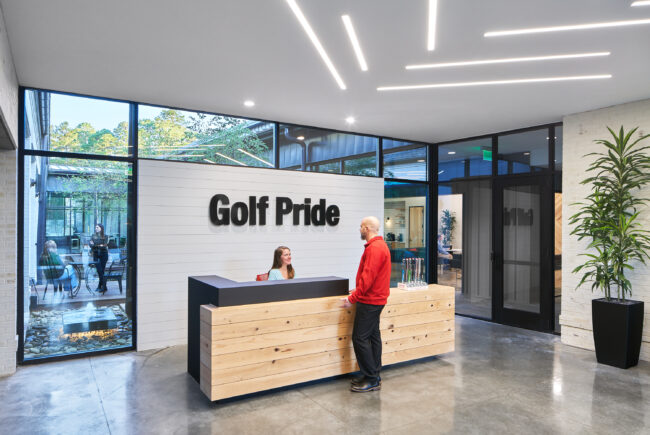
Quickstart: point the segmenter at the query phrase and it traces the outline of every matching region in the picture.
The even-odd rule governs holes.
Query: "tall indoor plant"
[[[642,301],[633,301],[626,298],[632,291],[632,284],[625,274],[634,268],[634,262],[644,263],[650,256],[650,232],[642,228],[638,218],[641,210],[650,199],[637,196],[639,190],[650,183],[650,159],[647,146],[641,144],[649,135],[632,138],[637,129],[626,132],[622,126],[618,134],[608,127],[614,141],[602,139],[595,142],[603,146],[603,151],[588,154],[584,157],[596,157],[586,171],[590,176],[581,182],[591,187],[592,191],[583,202],[578,203],[580,210],[569,219],[575,227],[571,234],[577,235],[579,240],[588,239],[590,252],[582,254],[588,259],[572,271],[583,274],[578,286],[590,281],[592,290],[604,291],[605,298],[592,300],[592,321],[597,360],[602,363],[624,368],[638,364],[643,322],[644,305]],[[616,297],[612,297],[613,290]]]

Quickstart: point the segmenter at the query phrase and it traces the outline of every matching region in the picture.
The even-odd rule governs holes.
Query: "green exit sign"
[[[483,160],[490,161],[492,161],[492,151],[490,150],[483,150]]]

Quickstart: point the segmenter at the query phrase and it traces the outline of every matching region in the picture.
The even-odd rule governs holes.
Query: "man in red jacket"
[[[362,256],[356,277],[356,288],[350,291],[349,297],[343,299],[343,307],[349,307],[356,302],[356,310],[352,340],[355,353],[362,376],[353,380],[351,386],[351,392],[367,392],[381,389],[381,379],[379,375],[381,367],[382,343],[379,327],[380,315],[387,301],[389,295],[391,268],[390,252],[382,237],[378,235],[380,223],[376,217],[367,217],[362,220],[360,228],[361,239],[366,241],[364,252]]]

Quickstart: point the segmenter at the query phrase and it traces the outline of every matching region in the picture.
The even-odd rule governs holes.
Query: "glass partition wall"
[[[358,176],[385,177],[385,198],[382,231],[391,251],[393,267],[391,286],[401,281],[401,261],[406,258],[425,258],[426,280],[455,287],[457,313],[500,321],[494,315],[494,276],[493,225],[494,180],[503,177],[553,176],[555,180],[555,206],[561,210],[561,125],[553,125],[434,145],[318,128],[31,89],[21,89],[21,119],[19,235],[19,324],[20,338],[19,353],[26,361],[80,354],[134,348],[137,325],[135,314],[135,225],[138,158],[172,160],[194,163],[322,172]],[[562,246],[556,233],[555,265],[556,315],[560,299],[559,260]]]

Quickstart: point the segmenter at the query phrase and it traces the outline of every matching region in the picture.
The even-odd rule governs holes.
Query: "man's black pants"
[[[382,343],[379,327],[380,315],[385,305],[373,305],[357,302],[352,339],[357,362],[363,375],[368,378],[376,379],[379,375],[381,367]]]

